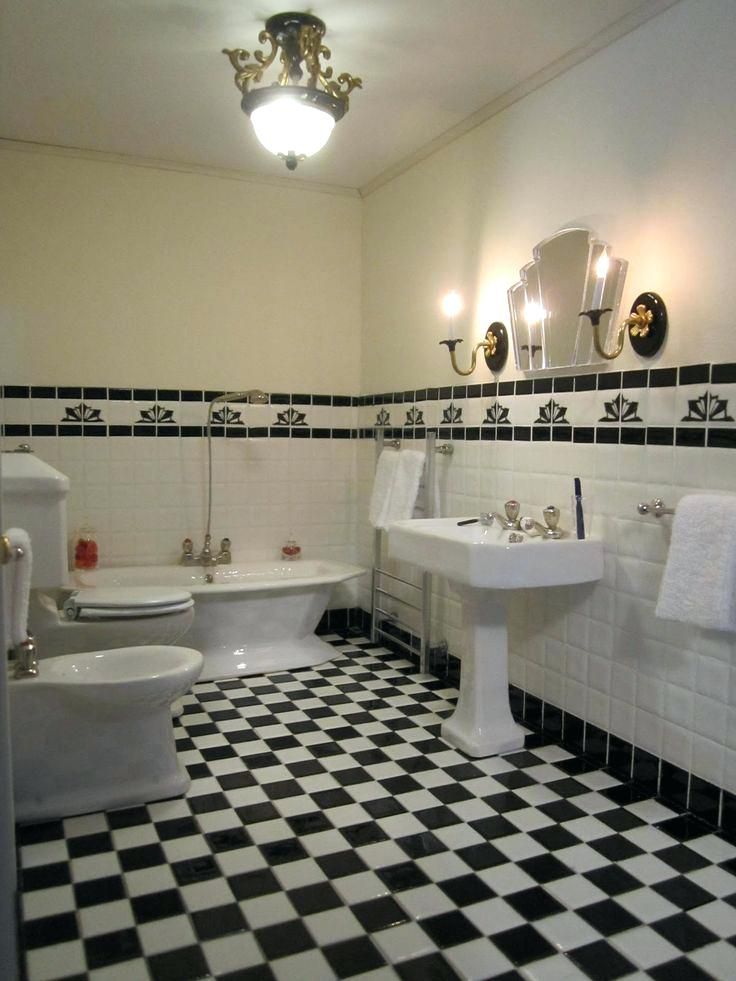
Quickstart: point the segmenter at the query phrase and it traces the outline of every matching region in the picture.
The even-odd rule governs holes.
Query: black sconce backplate
[[[631,306],[631,314],[635,314],[637,306],[644,305],[653,315],[653,319],[649,327],[649,333],[645,336],[634,336],[629,330],[629,337],[632,347],[638,355],[645,357],[652,357],[659,351],[665,341],[668,319],[665,303],[657,293],[647,291],[638,295]]]
[[[502,370],[506,362],[508,355],[508,336],[505,326],[499,322],[492,322],[486,333],[486,339],[495,338],[496,342],[494,355],[485,354],[485,360],[488,367],[492,372],[497,373]]]

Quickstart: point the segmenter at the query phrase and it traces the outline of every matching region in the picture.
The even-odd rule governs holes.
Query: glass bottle
[[[74,568],[82,570],[91,570],[97,568],[98,562],[98,546],[95,537],[95,532],[93,528],[85,524],[80,527],[75,545],[74,554]]]

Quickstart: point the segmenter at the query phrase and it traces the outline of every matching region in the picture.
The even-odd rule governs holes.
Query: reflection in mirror
[[[602,363],[593,346],[592,322],[599,318],[603,338],[616,331],[618,309],[623,289],[627,265],[625,260],[612,257],[608,244],[592,237],[586,228],[563,229],[533,248],[533,261],[521,269],[519,282],[508,290],[514,350],[517,368],[524,371]]]

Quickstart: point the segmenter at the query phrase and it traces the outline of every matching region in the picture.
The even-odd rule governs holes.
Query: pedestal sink
[[[579,540],[570,537],[554,540],[524,535],[520,542],[509,542],[510,531],[496,523],[458,525],[459,518],[400,520],[388,529],[388,544],[390,557],[414,564],[423,569],[446,577],[462,600],[466,645],[462,661],[459,699],[454,714],[443,723],[441,733],[446,741],[471,757],[482,757],[514,751],[524,745],[524,731],[514,721],[509,708],[507,619],[504,590],[565,585],[599,580],[603,571],[602,543],[594,539]]]

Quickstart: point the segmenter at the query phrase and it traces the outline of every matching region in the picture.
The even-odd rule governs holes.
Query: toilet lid
[[[187,600],[176,604],[147,607],[94,607],[78,608],[76,612],[76,618],[82,620],[115,620],[134,619],[146,617],[152,617],[183,612],[194,606],[194,601],[191,597]]]
[[[101,588],[93,587],[88,589],[80,590],[73,594],[77,606],[89,608],[97,607],[116,608],[146,608],[168,606],[185,602],[191,599],[191,594],[185,590],[165,587],[119,587]]]
[[[67,617],[71,619],[82,618],[92,619],[127,618],[146,616],[157,616],[189,609],[194,604],[191,594],[184,590],[165,587],[113,587],[111,588],[93,588],[76,591],[65,601],[64,608]]]

